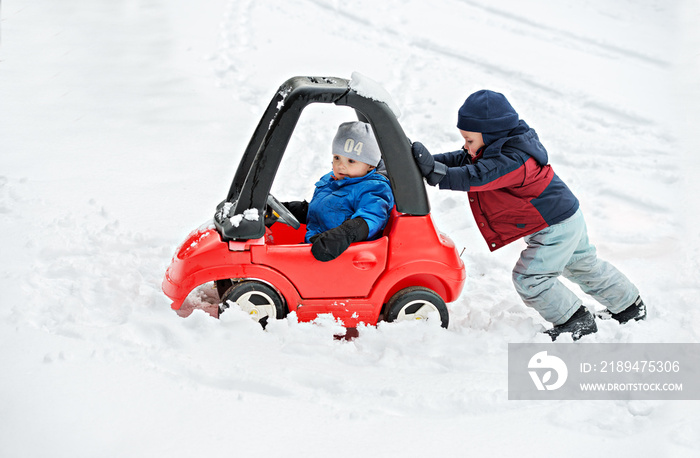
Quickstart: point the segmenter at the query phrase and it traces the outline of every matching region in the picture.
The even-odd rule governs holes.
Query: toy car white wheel
[[[394,321],[413,320],[426,320],[439,317],[442,327],[447,329],[449,322],[449,314],[445,303],[441,297],[430,289],[416,286],[404,289],[395,294],[389,301],[387,305],[387,313],[386,320],[390,322]]]
[[[236,304],[253,319],[261,324],[264,329],[270,319],[271,320],[285,317],[286,309],[278,293],[271,287],[263,283],[255,281],[244,281],[239,283],[235,283],[224,293],[220,307],[220,313],[234,303]]]

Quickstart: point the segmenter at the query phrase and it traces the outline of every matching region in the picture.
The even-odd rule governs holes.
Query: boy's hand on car
[[[414,159],[420,170],[421,174],[425,177],[428,184],[433,186],[439,183],[446,174],[447,168],[444,164],[435,161],[433,157],[424,145],[419,142],[414,142],[412,145],[412,151]]]
[[[278,215],[268,206],[266,209],[264,216],[264,225],[269,228],[270,227],[275,223],[277,222],[279,215]]]
[[[418,142],[414,142],[412,145],[412,152],[415,160],[421,172],[422,176],[426,177],[433,172],[435,162],[433,157],[427,149],[422,143]]]
[[[330,261],[336,258],[341,254],[349,247],[351,243],[366,240],[369,234],[369,228],[364,219],[359,217],[346,221],[337,227],[313,236],[310,240],[312,244],[311,251],[315,259],[324,262]]]
[[[304,201],[296,201],[284,202],[282,203],[294,216],[297,220],[303,224],[306,224],[306,220],[308,211],[308,203],[305,199]]]
[[[308,202],[304,200],[305,201],[300,201],[282,202],[282,205],[288,209],[301,224],[306,224],[306,218],[308,211]],[[281,217],[268,205],[264,217],[264,223],[266,227],[270,227],[278,221]]]

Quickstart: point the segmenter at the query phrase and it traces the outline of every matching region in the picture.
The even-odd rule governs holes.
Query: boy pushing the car
[[[557,278],[561,275],[579,285],[581,289],[607,308],[607,313],[621,324],[646,318],[646,309],[636,286],[611,264],[598,258],[595,246],[589,241],[585,222],[577,199],[548,163],[548,154],[535,132],[521,119],[503,94],[486,89],[470,94],[458,112],[457,126],[465,144],[460,150],[432,156],[422,143],[413,143],[412,148],[415,160],[428,184],[442,188],[468,192],[470,206],[478,227],[492,252],[522,237],[527,244],[513,270],[511,279],[523,301],[554,326],[546,332],[555,340],[560,333],[571,333],[573,340],[597,331],[597,326],[591,313],[582,305],[582,301]]]

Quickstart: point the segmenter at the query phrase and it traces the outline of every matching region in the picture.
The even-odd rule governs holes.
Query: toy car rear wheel
[[[428,320],[438,315],[443,328],[447,328],[449,323],[449,314],[445,303],[441,297],[433,291],[424,287],[415,286],[401,290],[392,297],[387,304],[387,313],[386,320],[390,322],[408,320]]]
[[[280,319],[286,315],[286,308],[279,294],[271,287],[261,282],[255,281],[243,281],[234,284],[224,293],[221,299],[220,309],[220,313],[227,309],[233,303],[237,304],[243,311],[247,313],[256,321],[257,321],[265,328],[269,320]]]

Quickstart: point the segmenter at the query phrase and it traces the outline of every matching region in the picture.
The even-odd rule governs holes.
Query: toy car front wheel
[[[387,313],[386,320],[390,322],[400,320],[427,320],[433,317],[439,316],[442,328],[447,328],[449,323],[449,314],[445,303],[439,295],[427,288],[416,286],[403,289],[394,295],[387,304]]]
[[[257,321],[265,328],[269,320],[283,318],[286,314],[286,309],[284,304],[278,293],[271,287],[263,283],[256,281],[242,281],[244,282],[235,283],[221,296],[220,314],[233,303],[237,304],[243,311],[247,313],[256,321]]]

